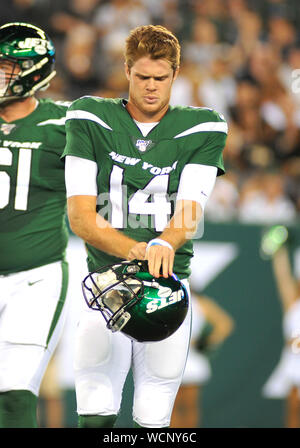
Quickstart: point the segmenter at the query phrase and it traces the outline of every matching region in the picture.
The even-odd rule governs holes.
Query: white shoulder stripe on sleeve
[[[103,127],[109,130],[113,129],[96,115],[92,113],[82,110],[74,110],[70,111],[70,109],[67,113],[66,118],[67,120],[74,119],[89,120],[97,123]]]
[[[49,119],[45,121],[38,123],[37,126],[53,125],[57,125],[61,126],[65,125],[66,117],[62,117],[59,119]]]
[[[203,132],[221,132],[227,134],[228,130],[228,126],[226,122],[204,122],[190,128],[175,136],[174,138],[178,138],[186,136],[194,133]]]

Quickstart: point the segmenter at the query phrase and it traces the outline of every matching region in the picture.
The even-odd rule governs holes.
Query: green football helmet
[[[156,278],[150,275],[147,268],[147,261],[127,261],[114,265],[109,265],[89,274],[82,282],[83,293],[87,304],[91,309],[100,311],[106,322],[107,328],[114,332],[120,331],[133,340],[140,342],[151,342],[163,340],[173,334],[179,327],[185,319],[189,307],[188,293],[185,287],[175,274],[167,278]]]
[[[39,90],[44,90],[48,87],[50,80],[54,77],[56,73],[54,69],[55,59],[55,48],[49,37],[39,28],[31,24],[15,22],[6,24],[0,27],[0,62],[10,61],[12,64],[11,73],[4,73],[4,70],[0,71],[0,98],[0,102],[4,102],[28,97],[33,95]],[[21,69],[16,75],[15,68],[17,66]]]

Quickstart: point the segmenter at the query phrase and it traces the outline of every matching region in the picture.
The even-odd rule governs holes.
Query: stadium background
[[[262,395],[262,388],[278,362],[282,346],[282,312],[270,264],[260,257],[259,246],[262,233],[267,226],[280,223],[288,226],[292,237],[289,247],[295,275],[300,277],[300,235],[299,224],[300,202],[300,26],[300,2],[294,0],[7,0],[0,4],[1,24],[11,21],[28,21],[44,28],[52,38],[57,50],[57,76],[43,96],[61,100],[72,100],[86,94],[126,98],[127,82],[123,73],[123,43],[130,29],[136,26],[151,23],[164,25],[175,32],[182,44],[181,73],[174,86],[171,103],[211,107],[224,114],[229,124],[229,133],[224,155],[227,174],[218,180],[206,211],[204,236],[195,242],[194,272],[192,279],[195,289],[210,295],[232,315],[235,321],[235,330],[212,362],[213,376],[205,387],[202,405],[203,427],[284,427],[285,403],[283,399],[269,400]],[[41,425],[52,425],[45,416],[52,405],[56,416],[60,405],[62,426],[76,426],[74,393],[70,368],[74,322],[82,304],[82,298],[74,293],[70,314],[71,318],[52,367],[51,379],[42,391],[40,415]],[[117,426],[131,426],[129,398],[132,386],[130,377],[124,392],[124,406]],[[80,254],[82,250],[80,243],[71,237],[70,254]],[[71,295],[77,290],[74,273]],[[80,263],[73,272],[84,269]]]

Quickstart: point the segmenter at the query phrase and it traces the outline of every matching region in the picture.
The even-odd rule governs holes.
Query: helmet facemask
[[[142,280],[136,278],[132,278],[137,271],[134,265],[127,267],[130,272],[122,272],[124,265],[120,264],[114,266],[109,270],[105,267],[98,271],[91,274],[84,279],[83,284],[83,291],[84,297],[89,307],[100,311],[107,323],[107,327],[113,332],[121,330],[131,317],[128,311],[140,299],[143,292],[144,285]],[[118,272],[119,267],[122,267],[122,271]]]

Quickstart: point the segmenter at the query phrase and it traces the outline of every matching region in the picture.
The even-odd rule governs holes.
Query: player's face
[[[10,90],[9,89],[7,93],[7,89],[9,82],[13,79],[15,79],[17,75],[21,70],[19,66],[8,60],[3,59],[5,60],[0,59],[0,98],[4,96],[6,94],[11,94]]]
[[[4,89],[6,89],[8,83],[12,77],[15,78],[20,71],[20,67],[12,62],[8,60],[1,60],[0,58],[0,89],[1,93]]]
[[[161,119],[168,109],[172,85],[177,76],[178,70],[174,73],[172,68],[170,62],[165,59],[160,59],[154,60],[149,57],[142,57],[135,62],[130,70],[126,64],[125,69],[126,75],[129,82],[129,96],[128,109],[134,119],[143,122],[155,122]]]

